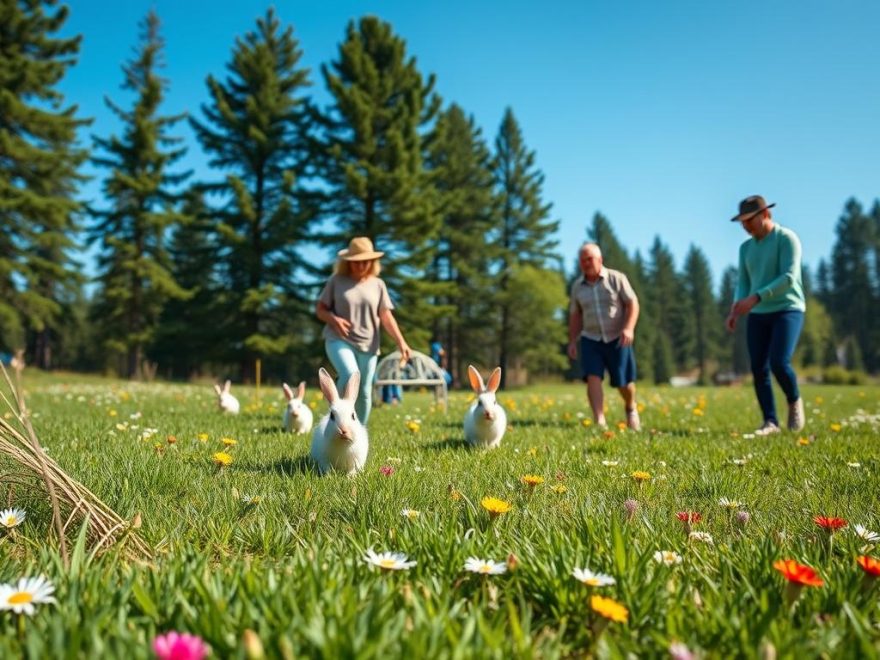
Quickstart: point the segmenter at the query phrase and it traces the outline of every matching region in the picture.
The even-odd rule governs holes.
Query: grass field
[[[219,657],[257,657],[253,640],[258,638],[267,657],[627,657],[668,657],[672,643],[684,644],[696,657],[875,657],[880,655],[880,586],[856,562],[857,556],[880,554],[854,531],[856,524],[880,532],[880,388],[806,387],[808,426],[802,434],[749,438],[759,415],[750,389],[641,389],[643,432],[633,433],[614,426],[622,417],[618,398],[609,399],[612,430],[606,433],[584,423],[585,403],[580,385],[559,385],[501,394],[511,425],[499,450],[479,454],[464,447],[461,422],[469,395],[453,393],[448,416],[432,407],[429,395],[407,392],[403,406],[376,409],[370,423],[371,449],[365,472],[354,478],[316,475],[307,459],[309,439],[281,433],[281,390],[233,388],[243,406],[239,417],[219,415],[211,388],[44,375],[25,372],[35,429],[52,457],[126,519],[142,514],[142,534],[157,553],[149,564],[127,562],[116,548],[95,558],[78,552],[66,573],[51,541],[51,511],[45,502],[1,484],[2,505],[26,510],[25,522],[11,530],[0,528],[0,584],[42,574],[54,583],[57,603],[41,605],[31,618],[0,611],[0,657],[152,658],[150,643],[156,635],[172,629],[200,635]],[[814,568],[825,584],[802,589],[799,599],[773,563],[791,558]],[[403,552],[416,565],[406,570],[383,571],[363,561],[367,550]],[[607,619],[590,605],[594,594],[612,599],[626,608],[625,622]],[[463,568],[468,557],[504,562],[510,570],[498,575],[473,574]],[[590,588],[573,577],[576,567],[613,576],[616,584]],[[509,502],[511,509],[493,519],[480,503],[487,495]],[[814,516],[841,516],[849,525],[831,534],[816,525]],[[694,525],[692,538],[676,512],[700,512]],[[682,562],[670,565],[654,560],[656,551],[677,552]],[[225,449],[233,463],[218,468],[211,456]],[[523,481],[526,474],[544,478],[533,487]],[[323,412],[314,387],[306,395]],[[612,605],[599,610],[623,618]]]

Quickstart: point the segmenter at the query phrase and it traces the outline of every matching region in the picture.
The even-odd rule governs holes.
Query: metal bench
[[[411,351],[410,361],[401,366],[401,355],[399,351],[394,351],[380,360],[376,369],[376,378],[374,382],[374,401],[381,401],[380,388],[386,385],[398,385],[402,387],[422,386],[434,388],[435,403],[442,406],[445,412],[448,407],[448,392],[447,383],[442,369],[435,361],[425,354],[415,351]]]

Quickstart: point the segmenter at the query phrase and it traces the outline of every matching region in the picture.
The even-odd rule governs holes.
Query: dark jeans
[[[779,426],[770,376],[771,371],[782,389],[789,404],[794,403],[800,396],[796,376],[791,365],[791,359],[804,323],[804,312],[792,310],[769,313],[749,313],[747,325],[747,339],[755,391],[765,422],[771,421]]]

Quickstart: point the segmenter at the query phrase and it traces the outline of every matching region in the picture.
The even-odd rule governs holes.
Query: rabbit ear
[[[222,394],[222,391],[218,384],[214,384],[214,388],[216,393],[218,396]]]
[[[350,377],[344,388],[343,399],[354,402],[356,400],[360,383],[360,371],[355,371]]]
[[[282,386],[285,396],[288,401],[292,399],[294,396],[293,392],[287,383],[283,383]]]
[[[335,384],[329,373],[323,368],[319,368],[319,382],[320,388],[325,398],[331,406],[339,397],[339,395]]]
[[[472,389],[477,393],[481,393],[485,389],[482,378],[478,371],[473,365],[468,365],[468,371],[469,379]]]
[[[296,392],[296,398],[303,400],[305,393],[306,385],[305,381],[301,381],[298,386]]]
[[[491,374],[488,380],[487,385],[487,390],[495,394],[500,384],[501,374],[502,371],[500,367],[496,367]]]
[[[229,393],[231,389],[231,382],[230,380],[226,380],[224,384],[223,391],[225,393]]]

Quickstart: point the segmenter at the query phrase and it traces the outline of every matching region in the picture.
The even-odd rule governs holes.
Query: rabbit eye
[[[331,410],[329,414],[330,419],[335,419],[335,415],[333,411]]]
[[[352,414],[352,420],[356,420],[356,416],[354,412]]]

